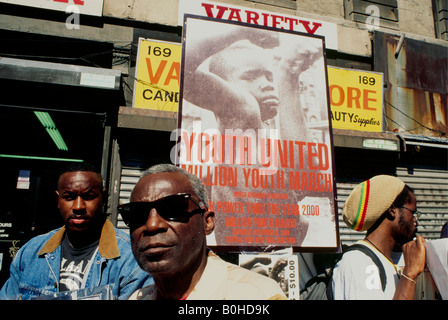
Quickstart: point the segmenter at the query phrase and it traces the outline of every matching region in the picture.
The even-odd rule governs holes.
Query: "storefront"
[[[60,13],[43,9],[26,8],[17,1],[1,1],[6,10],[4,16],[11,20],[18,17],[27,23],[26,27],[3,27],[0,31],[0,84],[3,92],[0,98],[0,164],[3,170],[1,188],[4,205],[0,210],[0,286],[9,273],[8,267],[14,254],[32,236],[46,232],[60,225],[55,193],[58,172],[70,162],[87,161],[100,167],[109,192],[108,209],[111,221],[120,229],[128,230],[117,211],[117,205],[129,201],[130,194],[142,171],[154,164],[171,162],[175,138],[172,133],[178,126],[177,103],[181,97],[179,91],[183,13],[280,28],[325,37],[327,67],[351,75],[353,83],[338,76],[328,79],[331,110],[339,236],[342,244],[350,244],[365,236],[347,228],[341,216],[343,203],[356,184],[377,174],[396,175],[415,189],[421,216],[419,231],[426,239],[437,239],[444,222],[448,220],[447,107],[447,47],[432,36],[420,36],[405,19],[405,7],[399,24],[398,5],[395,0],[394,10],[383,10],[383,1],[373,3],[382,7],[381,14],[394,15],[392,23],[389,18],[381,19],[381,28],[366,29],[364,12],[340,14],[350,1],[341,1],[331,14],[318,5],[300,8],[298,1],[279,1],[287,4],[286,9],[271,8],[277,1],[262,1],[265,5],[244,1],[225,2],[225,6],[214,1],[167,1],[162,7],[148,6],[139,1],[126,7],[112,1],[99,1],[85,13],[81,11],[82,29],[71,34],[66,29],[66,7],[48,7]],[[310,123],[319,118],[312,108],[322,96],[313,95],[313,77],[301,79],[302,103]],[[66,34],[83,39],[54,36],[58,31],[49,31],[49,21],[63,30]],[[35,29],[36,33],[20,32]],[[166,83],[177,87],[163,87]],[[356,117],[364,122],[352,121]]]
[[[446,60],[441,55],[446,51],[446,47],[406,38],[400,41],[400,37],[389,33],[372,32],[372,58],[350,55],[337,51],[337,44],[331,43],[327,57],[335,159],[340,239],[343,244],[349,244],[365,236],[347,228],[340,215],[344,201],[356,184],[377,174],[397,175],[415,189],[423,214],[420,229],[423,235],[430,239],[437,238],[444,221],[448,220],[447,201],[447,151],[446,134],[446,82],[435,83],[434,75],[437,71],[424,71],[416,61],[426,61],[425,64],[433,66],[446,65]],[[119,113],[119,149],[114,176],[117,189],[112,203],[116,204],[128,201],[130,193],[142,170],[152,164],[171,161],[170,153],[175,141],[170,140],[170,132],[177,128],[177,114],[171,103],[162,100],[157,106],[150,106],[151,99],[146,99],[148,106],[135,105],[131,108],[122,108]],[[140,47],[140,63],[136,58],[136,85],[134,94],[161,87],[162,80],[174,75],[165,73],[181,58],[163,56],[165,69],[157,78],[159,82],[154,82],[156,70],[162,72],[160,61],[148,50],[148,44],[143,51]],[[313,118],[313,105],[317,98],[302,88],[303,103],[309,119]],[[152,49],[157,48],[161,54],[164,48],[172,45],[156,40],[146,39]],[[306,79],[301,79],[303,87],[312,88]],[[119,216],[115,215],[119,227],[125,228]],[[152,64],[151,69],[146,65],[150,59]],[[159,150],[156,155],[147,150]],[[402,48],[397,45],[401,42]]]
[[[344,202],[356,184],[377,174],[388,174],[397,176],[414,189],[418,203],[418,207],[422,214],[419,221],[419,234],[428,239],[439,239],[441,227],[448,219],[448,213],[446,205],[448,198],[447,143],[438,143],[412,139],[405,140],[399,135],[388,133],[375,134],[373,133],[360,135],[353,132],[335,130],[334,134],[336,154],[337,193],[339,216],[339,226],[341,242],[345,244],[350,244],[365,237],[365,233],[356,232],[348,228],[342,219],[341,213]],[[384,145],[384,141],[389,141],[397,146],[397,150],[382,150],[380,146]],[[374,138],[380,145],[366,147],[362,147],[363,141]]]
[[[118,107],[122,100],[120,93],[121,73],[111,69],[91,67],[80,65],[30,60],[20,58],[25,56],[21,50],[33,41],[33,35],[2,31],[2,47],[11,50],[0,61],[0,84],[2,88],[2,95],[0,99],[1,138],[0,147],[0,164],[2,168],[2,181],[0,185],[3,203],[0,213],[1,269],[0,283],[4,281],[9,273],[9,264],[19,247],[32,237],[44,233],[61,225],[55,192],[60,171],[71,162],[90,162],[101,168],[105,182],[108,183],[108,176],[112,128],[116,126],[116,118]],[[81,50],[89,46],[93,42],[64,39],[68,42],[63,50],[56,45],[61,38],[44,37],[52,44],[54,56],[46,59],[55,61],[64,60],[62,51],[75,44]],[[13,47],[17,50],[12,52],[11,41],[18,41],[22,38],[21,44]],[[35,34],[34,40],[44,38]]]

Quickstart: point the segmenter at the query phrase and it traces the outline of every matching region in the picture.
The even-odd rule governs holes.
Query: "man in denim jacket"
[[[93,166],[82,164],[67,169],[60,177],[58,183],[58,207],[65,224],[62,228],[38,236],[30,240],[19,250],[10,267],[10,277],[4,285],[0,292],[0,299],[61,299],[66,298],[75,299],[90,289],[96,288],[97,292],[103,292],[102,298],[109,298],[126,299],[137,289],[152,282],[152,278],[139,267],[133,256],[128,235],[114,227],[104,212],[105,191],[100,173]],[[75,291],[79,295],[72,295]]]

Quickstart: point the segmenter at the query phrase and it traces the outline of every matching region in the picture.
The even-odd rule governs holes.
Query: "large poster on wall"
[[[220,247],[244,247],[257,248],[292,247],[299,251],[318,247],[336,249],[338,244],[333,155],[323,37],[204,17],[185,15],[179,112],[179,128],[174,139],[178,139],[172,157],[172,161],[201,178],[209,189],[209,206],[216,214],[216,230],[208,239],[208,244]]]

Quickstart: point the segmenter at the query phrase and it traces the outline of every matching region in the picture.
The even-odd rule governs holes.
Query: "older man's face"
[[[160,275],[167,276],[195,268],[202,258],[206,247],[203,216],[199,214],[194,214],[186,222],[167,221],[158,214],[156,209],[152,208],[144,225],[131,229],[131,236],[133,253],[142,269],[154,276]],[[167,196],[183,193],[194,194],[189,181],[185,175],[177,172],[167,172],[145,176],[136,185],[131,196],[131,202],[143,202],[154,201]],[[189,211],[194,211],[198,207],[189,200]]]

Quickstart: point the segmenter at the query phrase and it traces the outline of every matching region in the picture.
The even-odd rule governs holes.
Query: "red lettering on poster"
[[[367,110],[371,110],[374,111],[378,109],[376,108],[370,108],[369,105],[369,101],[376,102],[377,102],[377,99],[374,99],[369,97],[369,93],[376,94],[376,91],[364,89],[363,92],[363,109]]]
[[[298,25],[299,21],[298,19],[289,17],[285,17],[284,19],[289,25],[289,30],[294,30],[294,26],[297,25]]]
[[[219,10],[215,18],[214,16],[213,15],[212,9],[215,7],[213,6],[215,5],[211,4],[202,3],[202,5],[206,11],[207,16],[210,17],[214,18],[222,19],[223,16],[225,11],[229,9],[226,7],[221,6],[217,6],[218,10]]]
[[[241,9],[230,8],[230,13],[228,19],[229,20],[235,20],[239,22],[243,22],[242,21],[240,14]]]
[[[277,28],[279,28],[280,23],[284,20],[282,16],[274,15],[273,14],[271,15],[272,19],[272,27]],[[280,29],[283,29],[283,27],[280,27]]]
[[[369,106],[369,102],[377,102],[377,99],[371,96],[377,93],[376,91],[364,89],[360,89],[355,87],[348,87],[344,88],[338,85],[329,85],[330,102],[332,106],[340,106],[344,104],[345,100],[347,100],[347,108],[354,108],[368,110],[374,111],[378,108]]]
[[[340,106],[344,103],[345,99],[345,94],[343,88],[338,85],[330,85],[329,87],[330,101],[332,106]],[[336,89],[338,92],[339,94],[339,98],[336,102],[336,94],[333,93],[333,90]]]
[[[307,32],[307,33],[314,34],[317,30],[318,28],[322,26],[322,24],[320,23],[312,22],[313,24],[313,28],[310,28],[310,21],[303,20],[299,20],[299,24],[300,22],[304,27]]]
[[[150,58],[146,58],[147,67],[150,80],[151,84],[158,84],[161,76],[167,63],[167,60],[162,60],[157,68],[157,70],[155,74],[153,72],[152,68],[151,59]]]
[[[294,30],[294,26],[299,26],[299,22],[308,34],[314,34],[322,25],[321,23],[304,20],[267,13],[261,13],[261,18],[259,13],[249,10],[243,10],[241,9],[205,3],[201,3],[207,17],[231,20],[250,23],[257,25],[262,24],[262,25],[282,29]],[[244,13],[246,17],[246,21],[243,21],[241,14]],[[262,20],[260,24],[260,19]]]
[[[155,73],[153,71],[153,67],[151,62],[151,58],[147,57],[146,61],[148,73],[150,79],[150,83],[156,85],[160,82],[160,79],[165,69],[168,62],[167,60],[161,60],[159,64]],[[165,79],[164,85],[168,85],[172,80],[176,80],[179,84],[180,78],[180,62],[172,62],[172,63]]]
[[[186,154],[186,160],[189,162],[193,161],[192,160],[191,153],[193,144],[193,140],[196,134],[194,133],[191,134],[190,139],[188,136],[188,132],[184,131],[182,133],[183,136],[182,139],[186,145],[186,150],[185,148]]]
[[[258,24],[259,14],[257,12],[246,10],[246,21],[247,23]]]
[[[361,108],[360,103],[361,93],[360,89],[352,87],[347,87],[347,107],[349,108],[353,108],[353,105],[356,105],[356,108],[359,109]]]
[[[315,173],[311,173],[296,171],[290,171],[289,174],[290,189],[299,191],[300,190],[314,191],[327,192],[332,192],[333,188],[332,174],[325,174],[319,173],[316,175]]]
[[[172,80],[176,80],[179,85],[180,79],[180,63],[178,62],[173,62],[171,65],[170,70],[169,70],[166,78],[164,84],[165,86],[169,85]]]

